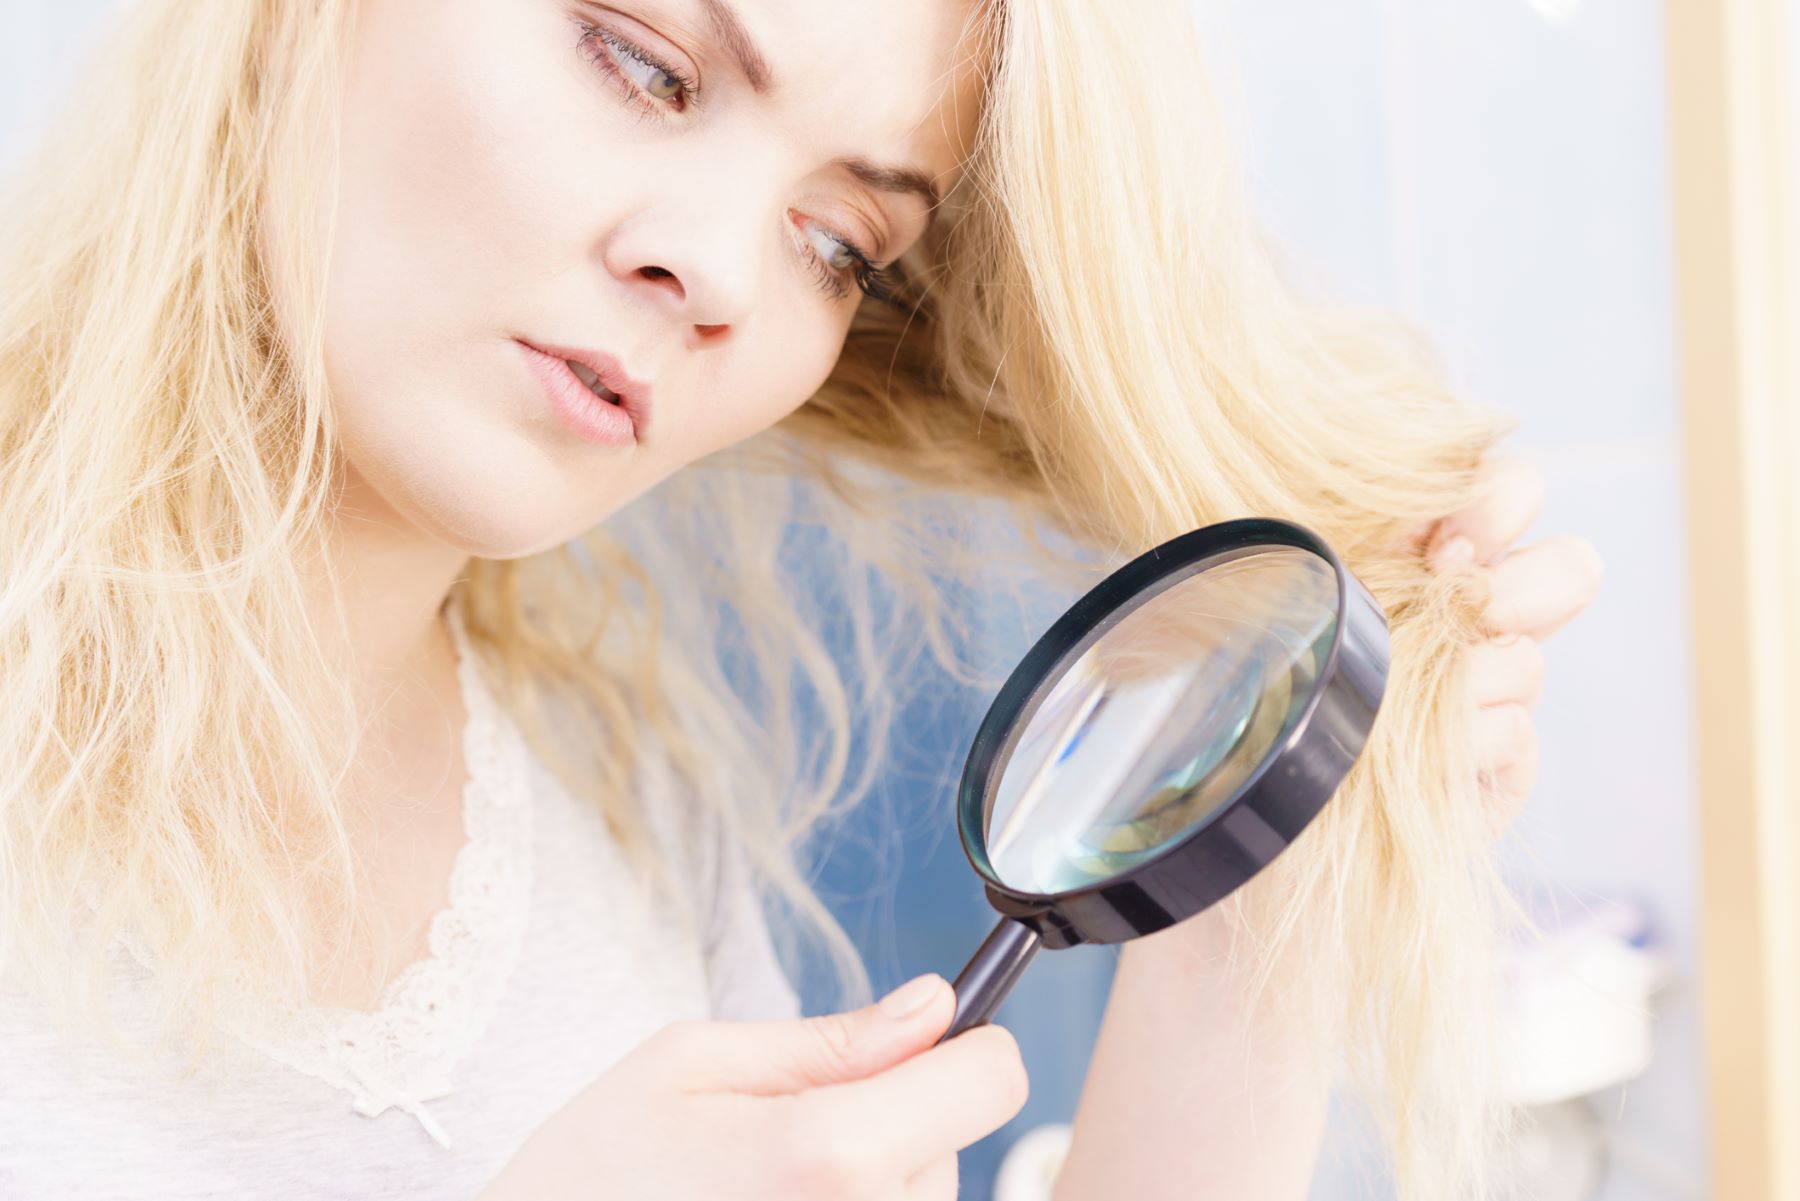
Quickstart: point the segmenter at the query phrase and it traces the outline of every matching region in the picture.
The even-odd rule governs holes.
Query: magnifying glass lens
[[[999,779],[988,829],[988,853],[998,878],[1010,887],[1042,894],[1083,887],[1138,865],[1201,826],[1230,802],[1297,725],[1333,641],[1338,603],[1336,574],[1330,562],[1302,548],[1277,545],[1229,552],[1198,564],[1196,571],[1131,610],[1079,653],[1029,716]]]

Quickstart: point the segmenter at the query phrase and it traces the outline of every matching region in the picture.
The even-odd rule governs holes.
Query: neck
[[[354,475],[333,513],[310,578],[314,582],[315,608],[328,661],[356,682],[358,690],[378,706],[395,694],[434,690],[448,677],[454,681],[455,648],[442,612],[451,589],[467,567],[469,555],[425,533],[383,501]],[[329,600],[333,580],[343,601],[343,623],[336,621]]]

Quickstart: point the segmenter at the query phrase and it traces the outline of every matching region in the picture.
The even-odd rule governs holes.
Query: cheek
[[[529,423],[549,421],[534,404],[507,336],[554,258],[555,243],[570,238],[568,206],[554,203],[563,167],[543,118],[570,82],[547,68],[546,57],[558,43],[542,22],[552,5],[517,11],[488,0],[371,0],[363,8],[345,89],[340,170],[322,198],[337,206],[324,303],[326,366],[347,462],[384,502],[423,526],[496,558],[581,527],[583,498],[576,489],[522,488],[556,469]]]
[[[505,7],[476,0],[378,0],[365,7],[346,93],[330,303],[340,349],[385,343],[406,358],[448,352],[489,314],[523,263],[538,262],[557,227],[543,199],[545,181],[536,176],[557,159],[542,122],[543,34],[528,21],[496,19]]]
[[[804,297],[780,317],[758,327],[739,349],[740,354],[714,371],[712,385],[701,392],[702,402],[694,407],[698,416],[710,410],[718,414],[717,420],[697,422],[700,439],[691,456],[695,458],[766,430],[801,406],[827,379],[840,356],[848,326],[848,316],[832,312]],[[705,402],[707,395],[718,397],[717,405]]]
[[[569,331],[573,314],[607,298],[590,252],[595,238],[645,203],[625,182],[662,177],[628,134],[607,135],[604,172],[595,170],[595,123],[613,113],[586,72],[559,4],[515,5],[494,0],[370,0],[363,7],[346,94],[336,222],[325,304],[327,364],[348,459],[370,485],[406,514],[487,555],[572,535],[683,465],[762,432],[799,407],[828,378],[841,350],[851,311],[826,304],[804,284],[776,274],[736,345],[675,359],[667,366],[667,406],[652,442],[601,468],[562,433],[522,374],[508,335]]]

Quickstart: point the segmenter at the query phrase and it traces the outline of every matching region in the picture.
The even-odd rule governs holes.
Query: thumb
[[[905,983],[875,1003],[855,1010],[799,1020],[705,1024],[697,1051],[696,1074],[708,1085],[719,1090],[765,1095],[789,1094],[820,1086],[854,1081],[881,1072],[932,1045],[947,1027],[954,1008],[954,995],[942,976],[930,972]]]

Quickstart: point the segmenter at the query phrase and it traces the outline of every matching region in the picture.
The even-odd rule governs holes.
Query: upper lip
[[[630,417],[641,439],[648,425],[652,402],[652,385],[631,375],[616,357],[599,350],[529,341],[525,344],[550,356],[582,364],[594,373],[602,385],[619,397],[621,405]]]

